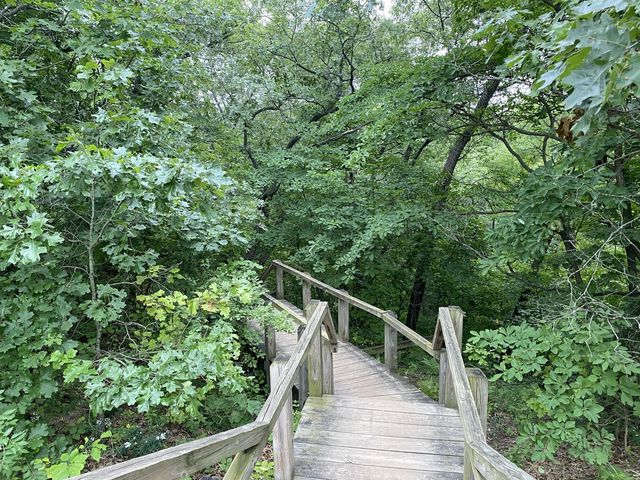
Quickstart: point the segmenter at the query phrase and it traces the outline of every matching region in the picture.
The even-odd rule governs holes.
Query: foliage
[[[4,373],[0,382],[0,412],[3,430],[0,478],[60,478],[79,473],[94,449],[81,439],[95,428],[94,417],[133,408],[166,419],[187,419],[197,425],[207,414],[213,428],[223,428],[245,420],[259,405],[258,382],[254,380],[256,335],[250,334],[245,320],[255,315],[283,327],[282,318],[263,306],[255,265],[235,261],[242,255],[258,215],[257,204],[242,181],[235,181],[222,170],[230,153],[207,147],[211,134],[225,142],[226,130],[213,102],[199,94],[208,82],[207,66],[198,59],[223,38],[231,20],[207,2],[105,2],[92,0],[53,2],[35,0],[0,6],[0,106],[0,299],[0,360]]]
[[[255,467],[254,472],[251,477],[254,480],[274,480],[274,461],[262,460],[257,462]]]
[[[538,326],[523,324],[475,333],[467,345],[466,351],[470,358],[495,372],[492,380],[501,379],[508,382],[522,381],[526,377],[536,378],[537,386],[526,403],[537,418],[531,423],[524,425],[520,440],[532,442],[534,447],[533,460],[553,459],[558,449],[566,444],[571,454],[596,464],[605,464],[609,459],[616,426],[603,421],[604,411],[608,416],[621,409],[636,415],[640,415],[640,390],[638,383],[640,364],[632,358],[629,351],[615,336],[613,331],[595,322],[584,322],[589,312],[580,310],[575,318]]]
[[[162,1],[12,0],[0,6],[0,366],[1,478],[45,478],[47,468],[81,459],[112,421],[136,414],[156,432],[177,421],[193,435],[229,427],[249,419],[261,400],[260,356],[249,320],[287,329],[287,321],[262,303],[257,264],[280,257],[365,300],[392,311],[422,334],[431,335],[438,306],[457,304],[466,312],[465,336],[475,329],[469,353],[505,379],[535,388],[527,407],[538,417],[523,434],[543,458],[569,443],[574,454],[602,464],[615,443],[635,442],[637,433],[610,438],[620,423],[637,430],[638,326],[640,322],[640,169],[638,165],[638,10],[634,1],[398,0],[382,15],[380,2],[361,0],[311,2],[175,0]],[[353,314],[352,339],[366,345],[381,343],[381,325]],[[406,370],[431,391],[430,366],[407,353]],[[110,448],[119,449],[127,440],[116,435]],[[566,390],[560,378],[576,384],[577,393]],[[608,419],[597,409],[614,405]]]

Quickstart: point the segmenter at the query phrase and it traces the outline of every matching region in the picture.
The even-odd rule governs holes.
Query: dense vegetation
[[[638,451],[640,416],[640,11],[633,0],[397,0],[393,5],[361,0],[285,1],[192,0],[4,0],[0,12],[0,479],[65,478],[93,466],[104,456],[119,460],[147,453],[176,441],[247,422],[264,397],[256,336],[246,324],[251,318],[286,330],[288,321],[261,302],[260,268],[269,258],[281,258],[398,315],[419,332],[431,332],[437,307],[454,303],[466,310],[467,357],[500,381],[518,385],[528,393],[521,404],[520,447],[528,460],[552,460],[562,453],[599,466]],[[381,330],[356,317],[354,338],[365,345],[378,343]]]

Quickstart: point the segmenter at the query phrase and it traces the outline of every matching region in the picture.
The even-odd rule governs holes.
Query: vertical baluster
[[[321,327],[313,334],[307,359],[308,381],[309,396],[320,397],[323,395],[323,379],[322,356],[322,344]],[[319,302],[317,300],[309,301],[305,309],[305,316],[309,321]]]
[[[338,301],[338,335],[341,340],[347,342],[349,341],[349,304],[346,300],[340,299]],[[346,294],[346,291],[341,291]]]
[[[385,323],[385,365],[390,372],[395,373],[397,370],[397,330],[391,326]],[[394,318],[397,318],[397,315],[393,312],[385,312]]]
[[[305,404],[308,397],[309,390],[308,379],[307,359],[301,363],[299,368],[298,393],[298,398],[299,408],[302,409]],[[302,325],[298,327],[298,340],[302,336],[305,326]]]
[[[308,281],[304,280],[302,282],[302,298],[303,310],[308,305],[312,298],[311,291],[311,285]]]
[[[480,368],[467,368],[466,371],[478,413],[485,436],[486,438],[488,406],[488,379]]]
[[[279,299],[284,299],[284,288],[283,271],[282,267],[278,266],[276,266],[276,298]]]
[[[275,480],[293,480],[294,468],[293,445],[293,414],[291,392],[285,402],[274,427],[273,434],[273,446],[275,466]],[[286,364],[286,360],[276,359],[271,366],[271,371],[272,385],[276,386]]]
[[[457,408],[457,403],[452,379],[446,355],[446,349],[441,349],[440,362],[440,386],[439,401],[449,408]],[[447,348],[458,348],[462,350],[463,323],[464,313],[459,307],[454,306],[449,307],[450,315],[455,332],[458,345],[446,345]]]

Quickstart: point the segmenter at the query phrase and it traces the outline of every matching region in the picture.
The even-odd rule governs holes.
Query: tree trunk
[[[569,228],[564,220],[562,222],[562,228],[559,233],[568,257],[567,263],[569,272],[569,277],[574,280],[577,286],[582,287],[584,284],[580,269],[581,265],[577,254],[578,252],[576,245],[575,233]]]
[[[435,211],[443,210],[457,164],[460,159],[465,148],[471,139],[477,127],[477,124],[471,124],[458,136],[450,149],[444,165],[441,179],[439,183],[439,193]],[[407,314],[406,324],[415,330],[417,325],[426,288],[427,252],[427,244],[423,241],[417,256],[416,267]],[[479,119],[499,86],[499,80],[493,79],[487,82],[479,98],[474,110],[474,116]],[[426,239],[432,239],[432,235],[428,235]]]
[[[640,243],[628,237],[625,233],[634,229],[633,224],[635,219],[633,213],[631,201],[627,199],[621,205],[621,215],[623,223],[622,231],[623,239],[623,244],[625,251],[627,263],[627,280],[629,296],[636,298],[640,296],[638,281],[638,264],[640,261]],[[624,153],[618,149],[616,152],[616,157],[614,165],[616,180],[616,184],[622,188],[626,188],[626,184],[624,172],[624,163],[621,159]]]

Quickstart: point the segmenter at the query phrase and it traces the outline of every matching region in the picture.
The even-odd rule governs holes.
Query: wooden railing
[[[236,455],[224,478],[228,480],[248,480],[271,432],[274,431],[274,445],[277,444],[277,455],[285,456],[278,461],[278,468],[288,467],[292,472],[292,412],[291,391],[300,368],[306,360],[308,364],[309,378],[309,395],[323,395],[329,387],[326,377],[332,380],[333,376],[323,373],[323,365],[330,370],[333,348],[323,348],[323,344],[337,343],[327,302],[309,302],[304,320],[305,326],[293,351],[288,359],[272,363],[271,392],[254,422],[238,428],[169,448],[151,454],[97,470],[75,477],[76,480],[176,480],[211,466],[231,456]],[[321,334],[321,327],[324,323],[327,331],[326,342]]]
[[[487,380],[480,370],[465,368],[461,350],[462,342],[463,312],[457,307],[440,308],[433,340],[429,341],[399,321],[393,312],[383,310],[318,280],[279,261],[273,261],[264,272],[263,279],[275,269],[276,285],[275,298],[268,294],[264,297],[275,306],[287,312],[301,325],[294,350],[288,358],[277,355],[273,332],[266,331],[265,347],[270,360],[271,392],[255,421],[247,425],[74,477],[75,480],[177,480],[236,455],[224,478],[228,480],[248,480],[272,431],[277,479],[293,478],[293,446],[292,389],[297,378],[299,395],[320,396],[333,393],[333,354],[340,340],[349,342],[349,307],[353,306],[379,318],[384,322],[385,332],[384,358],[386,367],[392,372],[397,371],[398,332],[440,362],[439,402],[459,410],[465,439],[464,480],[534,480],[530,476],[486,444]],[[299,278],[302,283],[302,299],[304,310],[302,314],[284,300],[284,272]],[[336,334],[327,302],[312,300],[312,286],[336,298],[338,302],[338,330]]]
[[[349,307],[352,306],[379,318],[384,322],[385,332],[384,357],[385,364],[389,371],[393,372],[397,371],[398,332],[440,362],[439,387],[439,402],[446,406],[458,409],[461,419],[465,440],[464,480],[534,480],[532,477],[493,449],[486,442],[486,432],[488,393],[488,382],[481,370],[476,368],[465,368],[462,353],[463,311],[458,307],[440,307],[434,335],[432,341],[426,339],[400,322],[394,312],[383,310],[318,280],[308,274],[276,260],[265,270],[265,277],[270,271],[275,270],[276,284],[276,299],[284,299],[284,272],[290,274],[302,281],[302,297],[303,305],[309,303],[312,297],[311,288],[315,287],[336,298],[338,302],[338,337],[343,341],[349,341]]]

